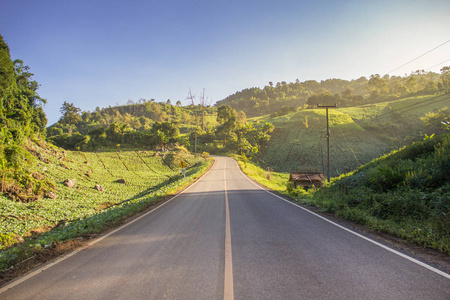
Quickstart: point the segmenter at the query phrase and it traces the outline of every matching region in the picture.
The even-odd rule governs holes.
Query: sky
[[[189,104],[187,97],[190,89],[198,97],[203,90],[212,104],[242,89],[254,87],[262,88],[270,82],[320,80],[335,78],[350,80],[374,74],[402,76],[418,69],[437,72],[444,66],[450,66],[450,13],[450,1],[446,0],[366,0],[279,0],[275,1],[261,0],[146,0],[0,0],[0,33],[9,46],[12,59],[22,59],[40,85],[38,93],[48,101],[44,108],[50,125],[58,121],[61,115],[59,110],[65,100],[86,111],[92,111],[96,108],[127,104],[128,100],[154,99],[158,102],[181,101],[183,105]],[[401,68],[405,64],[434,48],[436,49]]]

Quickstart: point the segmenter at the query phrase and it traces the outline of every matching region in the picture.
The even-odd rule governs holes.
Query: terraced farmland
[[[0,195],[0,231],[2,238],[0,249],[6,249],[0,253],[0,267],[7,266],[6,260],[20,259],[19,255],[25,255],[22,248],[15,257],[9,253],[15,249],[8,249],[11,240],[35,239],[30,247],[41,248],[54,242],[62,241],[86,234],[91,234],[105,229],[105,224],[112,223],[152,204],[158,197],[175,190],[181,185],[202,173],[209,166],[209,160],[183,152],[160,154],[150,151],[140,151],[93,153],[63,151],[50,146],[42,147],[32,143],[32,151],[39,154],[40,160],[35,170],[56,182],[56,199],[45,198],[37,201],[26,203],[16,202]],[[186,181],[180,173],[181,169],[179,162],[183,160],[186,164]],[[69,188],[63,183],[67,178],[75,181],[75,187]],[[105,191],[96,190],[95,185],[101,185]],[[126,183],[119,183],[118,179],[123,179]]]
[[[418,97],[357,107],[329,109],[329,116],[331,137],[330,138],[330,155],[332,176],[337,176],[355,169],[381,155],[410,142],[413,137],[420,136],[425,127],[420,118],[429,112],[450,106],[450,95],[434,96]],[[308,109],[271,119],[267,116],[252,119],[256,121],[265,121],[272,122],[275,126],[275,131],[269,143],[262,156],[262,166],[272,168],[279,172],[290,172],[294,170],[316,170],[326,173],[327,150],[326,145],[326,117],[324,109]]]

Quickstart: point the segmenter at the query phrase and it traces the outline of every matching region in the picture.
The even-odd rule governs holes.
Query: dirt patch
[[[38,228],[31,230],[23,236],[27,237],[32,236],[37,236],[43,233],[50,231],[53,228],[45,225]]]
[[[102,210],[113,206],[116,205],[115,203],[111,202],[105,202],[101,204],[100,204],[97,209],[97,211],[101,211]]]

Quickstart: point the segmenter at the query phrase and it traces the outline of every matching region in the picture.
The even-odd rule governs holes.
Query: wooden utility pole
[[[329,183],[331,178],[330,173],[330,151],[329,140],[330,136],[328,110],[330,108],[336,108],[337,106],[337,104],[331,105],[332,106],[322,105],[318,104],[317,107],[320,108],[325,108],[326,110],[327,128],[327,179]]]

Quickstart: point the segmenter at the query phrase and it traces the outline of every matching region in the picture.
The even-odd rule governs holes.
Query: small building
[[[307,189],[314,186],[315,187],[321,187],[323,186],[324,176],[322,173],[316,172],[298,172],[296,173],[291,173],[289,179],[289,181],[294,183],[294,188],[301,187]]]

